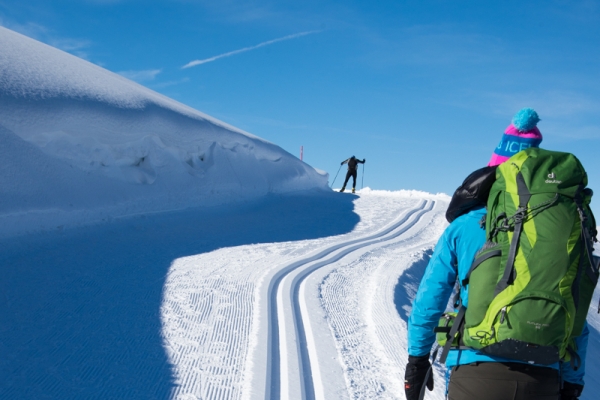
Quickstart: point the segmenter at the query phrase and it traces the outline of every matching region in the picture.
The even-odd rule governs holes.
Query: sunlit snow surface
[[[282,363],[280,391],[273,398],[300,399],[305,388],[304,380],[310,379],[316,399],[404,399],[403,376],[407,357],[406,324],[412,301],[434,245],[447,224],[444,215],[449,200],[447,196],[411,191],[388,192],[365,189],[353,201],[352,214],[359,216],[359,222],[348,233],[315,239],[246,245],[226,248],[175,260],[170,267],[161,308],[165,345],[176,376],[175,399],[246,399],[265,398],[265,379],[269,375],[266,326],[271,322],[266,310],[269,302],[268,286],[275,273],[289,265],[308,263],[311,257],[324,249],[338,247],[375,234],[403,215],[417,209],[421,204],[433,204],[431,209],[413,220],[408,219],[403,233],[395,238],[360,248],[331,263],[326,262],[310,273],[300,288],[301,322],[307,329],[306,344],[312,365],[310,378],[302,374],[299,364],[299,340],[295,331],[292,303],[288,300],[297,274],[294,270],[282,282],[278,298],[282,305],[279,315],[280,348],[276,353]],[[598,351],[592,344],[598,342],[597,291],[590,313],[592,329],[586,392],[581,399],[592,399],[597,382],[598,364],[594,361]],[[435,391],[427,394],[426,399],[445,399],[444,368],[437,364],[435,374]],[[313,210],[306,215],[317,214],[318,224],[327,223],[328,212]],[[316,258],[326,260],[328,256]]]
[[[243,201],[270,193],[282,193],[312,189],[327,190],[327,177],[273,144],[221,122],[93,64],[1,27],[0,28],[0,236],[100,221],[123,215]]]

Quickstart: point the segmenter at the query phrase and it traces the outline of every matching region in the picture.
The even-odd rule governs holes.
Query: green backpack
[[[593,244],[596,240],[596,225],[590,206],[592,190],[587,188],[587,175],[579,160],[571,154],[531,148],[518,153],[496,169],[496,180],[491,189],[487,205],[486,230],[487,242],[477,255],[466,278],[462,283],[465,288],[468,283],[468,308],[460,307],[447,338],[456,339],[455,335],[460,330],[461,346],[478,350],[489,355],[545,365],[577,358],[573,339],[581,334],[599,274],[597,261],[593,255]],[[447,343],[442,357],[444,362],[451,343]]]

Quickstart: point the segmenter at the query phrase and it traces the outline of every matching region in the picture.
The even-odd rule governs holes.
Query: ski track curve
[[[289,390],[287,377],[290,360],[282,342],[286,335],[284,323],[280,324],[286,299],[290,302],[290,307],[293,317],[298,364],[300,383],[300,398],[310,400],[323,397],[322,382],[319,371],[319,367],[314,346],[314,338],[307,334],[306,325],[310,324],[306,309],[303,309],[300,299],[304,281],[313,272],[325,266],[335,263],[349,254],[367,248],[380,247],[398,238],[416,224],[423,215],[433,210],[436,202],[432,200],[423,200],[415,207],[405,210],[397,220],[387,227],[376,233],[365,237],[337,243],[315,254],[296,261],[281,268],[278,273],[273,276],[269,285],[268,318],[269,322],[268,341],[268,369],[266,387],[266,399],[277,399],[289,397],[285,392]],[[295,273],[291,285],[291,290],[287,293],[281,294],[282,281]]]
[[[194,254],[173,260],[165,279],[161,309],[161,333],[164,349],[173,372],[173,385],[170,398],[174,400],[232,399],[247,400],[269,397],[270,369],[281,357],[273,357],[272,346],[268,347],[269,333],[272,326],[269,319],[274,311],[273,302],[269,295],[275,293],[272,286],[277,274],[301,260],[305,265],[308,259],[318,261],[328,257],[324,252],[341,251],[345,246],[381,236],[388,232],[408,214],[417,212],[428,204],[425,200],[446,201],[444,196],[419,193],[372,193],[366,192],[355,200],[355,213],[360,216],[360,221],[351,232],[343,235],[326,236],[308,240],[260,243],[220,248],[210,252]],[[335,377],[328,365],[323,371],[328,386],[333,377],[339,389],[331,398],[346,398],[347,389],[342,369],[338,364]],[[324,353],[336,352],[330,328],[317,321],[316,329],[321,329],[321,342],[333,343]],[[276,346],[277,354],[297,363],[298,352],[294,342],[287,353],[278,353],[287,346]],[[286,320],[288,337],[292,337],[296,327],[290,321],[291,309],[280,309],[282,320]],[[300,371],[286,382],[298,391],[292,391],[294,397],[301,396]],[[321,313],[323,308],[319,303],[318,293],[311,292],[309,299],[313,302],[311,312]],[[291,291],[282,292],[280,287],[279,294],[291,306]],[[294,274],[288,273],[283,282],[287,286]],[[316,271],[328,271],[333,267],[329,266]],[[334,353],[333,362],[342,359]],[[275,340],[286,337],[278,335]],[[331,356],[324,361],[333,361]],[[307,335],[310,345],[311,335]]]
[[[403,376],[407,355],[407,324],[401,317],[395,299],[397,285],[402,284],[402,295],[412,300],[418,282],[409,282],[410,287],[400,279],[412,265],[426,265],[439,235],[446,225],[443,214],[438,211],[417,234],[387,243],[353,259],[347,259],[313,278],[311,283],[318,292],[319,301],[339,358],[339,367],[344,376],[343,393],[334,397],[340,399],[385,399],[396,400],[404,398]],[[444,399],[444,372],[436,366],[434,392],[427,392],[426,398],[440,400]],[[333,398],[331,389],[327,398]],[[401,312],[411,312],[405,309]]]

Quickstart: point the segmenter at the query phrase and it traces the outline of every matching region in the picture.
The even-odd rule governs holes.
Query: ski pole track
[[[313,382],[313,372],[311,366],[311,358],[307,344],[306,330],[299,300],[301,283],[314,271],[339,260],[347,255],[364,247],[393,240],[407,231],[426,213],[432,210],[436,202],[423,200],[416,207],[408,209],[394,222],[380,231],[366,237],[335,244],[311,256],[305,257],[281,268],[273,277],[269,285],[268,317],[269,325],[268,335],[266,399],[279,399],[282,395],[281,379],[282,371],[280,347],[282,342],[280,322],[279,313],[283,306],[278,300],[277,295],[282,280],[297,270],[301,270],[292,281],[290,297],[295,331],[297,339],[297,346],[302,394],[302,398],[311,400],[315,398],[315,390]]]

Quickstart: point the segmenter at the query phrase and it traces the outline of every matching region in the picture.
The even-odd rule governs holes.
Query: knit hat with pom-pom
[[[506,130],[499,144],[494,151],[490,160],[487,166],[494,166],[499,165],[515,154],[530,147],[539,147],[543,137],[536,125],[540,120],[538,115],[532,108],[524,108],[517,113],[513,118],[512,122]]]

